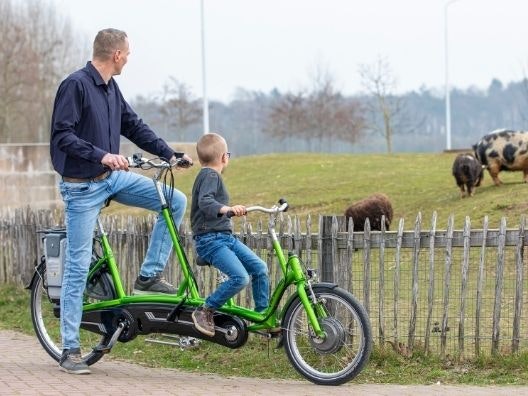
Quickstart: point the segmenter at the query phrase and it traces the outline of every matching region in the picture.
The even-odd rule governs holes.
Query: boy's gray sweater
[[[230,219],[226,216],[219,213],[221,207],[229,204],[229,194],[220,174],[211,168],[204,167],[200,171],[195,180],[192,191],[191,216],[191,227],[194,236],[212,232],[232,232],[232,224]]]

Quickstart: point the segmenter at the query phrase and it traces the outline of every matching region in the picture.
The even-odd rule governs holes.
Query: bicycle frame
[[[161,183],[159,179],[162,173],[159,169],[153,178],[162,206],[161,214],[164,218],[173,243],[174,250],[183,274],[183,279],[178,288],[177,294],[171,295],[127,295],[122,284],[117,263],[101,221],[98,219],[98,231],[103,254],[91,268],[88,279],[103,266],[107,266],[115,288],[116,297],[111,300],[84,303],[83,311],[88,312],[95,310],[113,308],[128,304],[147,303],[183,304],[196,307],[201,306],[206,299],[199,294],[198,287],[188,260],[184,251],[169,207],[164,196]],[[305,277],[298,256],[289,252],[287,260],[274,229],[276,217],[276,213],[271,213],[268,225],[268,230],[283,276],[276,286],[271,295],[268,307],[264,312],[260,313],[246,307],[235,305],[232,298],[217,311],[241,318],[253,323],[247,327],[247,331],[256,331],[277,326],[276,310],[287,288],[292,285],[296,285],[297,293],[306,311],[312,329],[319,337],[324,337],[324,332],[321,328],[313,307],[317,306],[315,296],[309,296],[306,289],[309,284],[310,280]],[[325,312],[318,312],[319,317],[325,317]]]

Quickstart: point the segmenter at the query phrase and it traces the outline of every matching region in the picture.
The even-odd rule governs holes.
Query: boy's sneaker
[[[86,363],[82,359],[80,348],[72,348],[63,350],[59,365],[61,370],[71,374],[90,374],[91,372]]]
[[[142,281],[139,275],[134,284],[133,294],[156,294],[160,293],[167,294],[176,294],[177,290],[161,276],[161,273],[155,275]]]
[[[192,313],[192,318],[195,326],[197,330],[204,334],[208,336],[213,337],[215,333],[215,330],[213,316],[214,311],[205,307],[201,307]]]

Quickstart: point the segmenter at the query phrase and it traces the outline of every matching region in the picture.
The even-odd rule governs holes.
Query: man
[[[175,152],[140,119],[124,99],[113,76],[119,75],[127,62],[130,51],[126,33],[116,29],[104,29],[98,33],[94,40],[92,61],[66,78],[60,85],[56,96],[52,118],[50,150],[53,167],[62,177],[59,186],[65,206],[65,217],[68,239],[61,294],[60,319],[63,350],[59,368],[70,373],[85,374],[90,372],[87,365],[81,359],[79,333],[82,312],[83,295],[92,254],[92,241],[94,228],[101,208],[109,197],[120,203],[144,208],[159,212],[161,207],[155,187],[149,178],[128,171],[128,163],[125,157],[119,155],[120,135],[125,136],[143,150],[171,161],[182,157],[192,166],[192,159],[185,154]],[[159,216],[152,233],[149,247],[134,286],[134,293],[176,293],[175,288],[161,277],[172,248],[172,242],[163,217]],[[180,225],[186,206],[186,196],[178,190],[174,190],[171,206],[176,224]]]

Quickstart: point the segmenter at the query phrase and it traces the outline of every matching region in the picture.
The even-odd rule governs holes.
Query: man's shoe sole
[[[177,293],[176,289],[174,292],[165,292],[157,291],[143,290],[133,289],[132,294],[133,295],[150,295],[154,294],[159,295],[173,295]]]
[[[68,369],[62,366],[59,366],[59,369],[67,373],[72,374],[82,375],[91,374],[91,370],[89,368],[77,370],[74,370]]]

